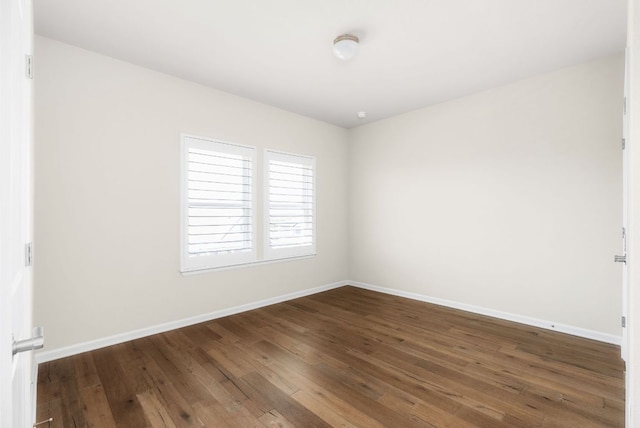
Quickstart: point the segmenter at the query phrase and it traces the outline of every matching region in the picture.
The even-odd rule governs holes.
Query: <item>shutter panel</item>
[[[315,158],[266,151],[265,156],[266,211],[265,238],[265,258],[281,258],[315,254]]]
[[[190,137],[184,137],[184,150],[186,174],[183,192],[185,227],[183,235],[183,269],[189,270],[203,268],[217,267],[250,262],[255,260],[255,238],[254,185],[253,170],[255,162],[255,148],[211,141]]]

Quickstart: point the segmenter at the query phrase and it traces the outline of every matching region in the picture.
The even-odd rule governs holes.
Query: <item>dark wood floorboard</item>
[[[350,287],[341,288],[39,365],[37,421],[54,417],[51,427],[368,427],[624,427],[624,369],[619,347],[456,310]]]

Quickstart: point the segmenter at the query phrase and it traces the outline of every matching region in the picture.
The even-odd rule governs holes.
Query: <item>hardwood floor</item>
[[[624,427],[624,393],[623,364],[616,346],[355,288],[345,287],[51,362],[39,366],[37,421],[53,417],[52,427],[325,427],[329,426],[352,427]]]

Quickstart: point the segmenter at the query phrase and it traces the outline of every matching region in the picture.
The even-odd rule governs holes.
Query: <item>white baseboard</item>
[[[344,286],[350,284],[346,281],[342,281],[329,284],[271,298],[234,307],[166,323],[106,337],[61,348],[50,350],[45,350],[36,353],[35,358],[36,363],[38,364],[74,355],[152,335],[227,316],[286,301]]]
[[[462,310],[469,312],[483,315],[555,331],[616,345],[620,345],[622,340],[621,336],[612,335],[596,331],[573,326],[511,313],[496,310],[462,303],[399,290],[390,288],[386,288],[356,281],[345,281],[350,285],[369,290],[411,299]]]
[[[621,337],[596,331],[554,322],[496,310],[399,290],[377,286],[356,281],[342,281],[333,283],[234,307],[132,331],[52,350],[45,350],[36,353],[35,358],[37,364],[54,360],[156,334],[223,317],[294,299],[349,285],[369,290],[453,308],[501,319],[560,332],[617,345],[621,345]]]

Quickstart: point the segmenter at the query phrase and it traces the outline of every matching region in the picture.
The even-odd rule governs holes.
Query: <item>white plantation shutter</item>
[[[255,176],[254,171],[256,160],[255,148],[219,142],[183,135],[183,198],[182,270],[187,271],[248,263],[256,260],[255,223]]]
[[[315,158],[270,151],[266,151],[264,164],[265,172],[265,237],[264,248],[265,258],[270,259],[291,257],[315,254],[316,250],[315,193]]]

